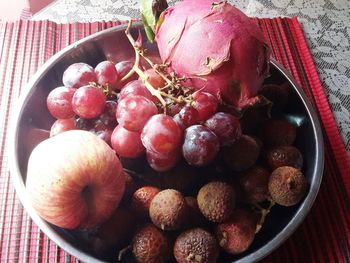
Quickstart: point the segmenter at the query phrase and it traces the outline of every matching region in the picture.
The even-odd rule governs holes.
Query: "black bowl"
[[[75,231],[69,231],[53,226],[40,218],[28,200],[25,185],[27,164],[33,140],[43,140],[39,129],[49,130],[54,120],[46,108],[46,98],[50,90],[62,84],[62,75],[67,66],[76,62],[85,62],[93,66],[106,59],[116,61],[131,59],[134,55],[133,50],[124,33],[125,25],[105,30],[83,39],[69,46],[56,54],[43,65],[33,77],[26,87],[19,104],[19,109],[13,119],[11,144],[11,175],[18,195],[23,205],[33,220],[46,235],[62,248],[72,255],[84,261],[104,262],[104,259],[98,257],[92,253],[89,245],[83,242],[80,234]],[[253,262],[260,260],[281,245],[298,227],[309,211],[317,195],[323,174],[323,161],[324,155],[322,134],[318,117],[303,91],[289,74],[276,62],[271,60],[271,77],[268,81],[275,83],[288,81],[293,88],[285,114],[290,120],[299,126],[296,145],[302,152],[305,163],[303,170],[310,187],[303,201],[292,207],[285,207],[275,206],[267,218],[266,222],[248,251],[235,257],[223,257],[221,261]],[[148,55],[158,57],[158,52],[156,46],[145,42],[144,46],[148,51]],[[141,24],[133,25],[132,34],[136,37]],[[145,33],[141,30],[145,40]]]

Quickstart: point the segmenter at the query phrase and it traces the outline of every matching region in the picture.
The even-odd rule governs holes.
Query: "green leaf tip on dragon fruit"
[[[269,72],[270,47],[256,23],[239,10],[225,1],[217,2],[210,0],[185,0],[165,10],[162,14],[162,24],[155,29],[155,37],[161,58],[164,64],[169,64],[178,75],[188,77],[190,84],[196,89],[202,89],[216,96],[223,101],[240,109],[252,104],[256,99],[257,94]]]
[[[168,6],[167,1],[165,0],[140,0],[140,8],[142,21],[144,25],[145,30],[148,40],[152,43],[154,40],[155,35],[154,34],[155,28],[156,30],[157,23],[161,14]]]

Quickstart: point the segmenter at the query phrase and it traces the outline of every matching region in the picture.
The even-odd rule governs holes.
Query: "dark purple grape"
[[[97,80],[96,75],[93,68],[89,65],[85,63],[74,63],[67,68],[63,74],[63,85],[69,88],[79,88],[83,86],[87,85],[91,82],[96,82]]]
[[[97,117],[103,112],[105,105],[106,101],[106,97],[103,91],[96,87],[91,85],[87,85],[78,89],[75,93],[72,100],[73,111],[80,117],[89,119]]]
[[[190,165],[197,166],[203,166],[209,164],[216,156],[219,150],[219,140],[217,136],[208,128],[202,125],[195,125],[191,126],[185,130],[184,142],[182,148],[182,152],[185,159]]]
[[[48,109],[52,116],[53,116],[58,119],[66,119],[74,117],[75,114],[72,108],[72,98],[76,90],[76,89],[72,88],[68,88],[64,86],[60,87],[58,87],[52,90],[49,94],[47,98],[47,105]]]
[[[93,119],[91,123],[93,123],[93,127],[90,129],[92,132],[96,132],[105,130],[109,128],[111,128],[103,122],[100,118],[96,118],[98,119]]]
[[[237,118],[230,114],[222,112],[218,112],[205,121],[204,125],[207,127],[217,135],[220,141],[221,146],[222,145],[229,145],[236,141],[241,135],[242,134],[240,124]]]
[[[111,145],[111,140],[112,132],[114,132],[110,129],[107,129],[103,130],[95,131],[94,133],[108,144]]]
[[[106,125],[115,127],[117,123],[116,116],[116,111],[118,103],[114,101],[110,100],[106,101],[104,110],[102,114],[100,115],[99,119]]]
[[[128,130],[136,132],[141,132],[144,126],[151,116],[157,114],[158,110],[156,106],[153,102],[146,98],[142,96],[138,95],[130,95],[119,101],[117,109],[116,116],[118,123]]]
[[[79,117],[75,119],[76,125],[76,127],[79,129],[89,131],[93,129],[96,124],[96,120],[94,119],[86,119]]]

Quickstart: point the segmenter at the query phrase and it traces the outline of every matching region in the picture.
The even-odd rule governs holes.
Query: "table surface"
[[[326,91],[327,96],[348,154],[350,155],[350,1],[346,0],[262,0],[258,1],[252,0],[229,0],[249,16],[263,17],[290,16],[297,16],[299,20],[303,25],[304,32],[314,59],[322,82]],[[73,22],[87,22],[105,20],[107,21],[131,19],[139,19],[138,0],[59,0],[48,6],[31,18],[34,20],[42,20],[46,19],[55,21],[60,23]],[[168,1],[171,5],[178,1]]]

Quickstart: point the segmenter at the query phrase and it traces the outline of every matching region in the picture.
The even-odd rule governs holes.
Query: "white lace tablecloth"
[[[259,1],[251,0],[229,0],[249,16],[265,17],[288,16],[297,16],[301,22],[318,70],[338,126],[348,153],[350,154],[350,0],[263,0]],[[62,23],[71,22],[88,22],[102,20],[123,20],[133,18],[139,18],[139,0],[58,0],[35,15],[32,19],[37,20],[42,20],[47,19]],[[177,1],[168,1],[170,5]]]

